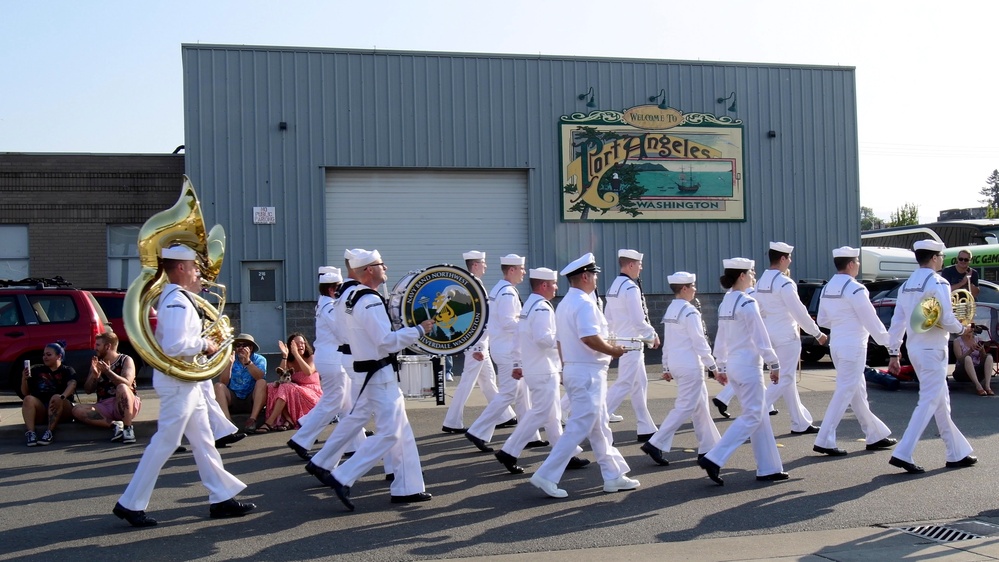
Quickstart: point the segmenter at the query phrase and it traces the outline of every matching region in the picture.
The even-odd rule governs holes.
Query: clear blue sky
[[[305,1],[26,1],[0,0],[0,152],[168,153],[183,142],[181,43],[240,44],[409,50],[546,54],[856,66],[857,70],[860,148],[861,202],[884,218],[905,202],[917,203],[923,221],[934,220],[940,209],[978,205],[978,192],[999,162],[996,100],[999,54],[995,39],[999,10],[998,2],[852,1],[828,2],[717,0],[713,2],[613,2],[586,0],[510,0],[505,2],[384,0],[375,2]]]

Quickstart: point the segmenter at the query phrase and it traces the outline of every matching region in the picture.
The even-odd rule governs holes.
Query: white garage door
[[[472,249],[486,251],[488,267],[484,281],[487,289],[501,278],[499,257],[511,253],[527,255],[527,173],[522,171],[367,170],[328,170],[326,177],[325,201],[326,209],[327,263],[341,266],[344,248],[378,249],[388,267],[388,290],[409,271],[444,263],[465,267],[461,254]]]

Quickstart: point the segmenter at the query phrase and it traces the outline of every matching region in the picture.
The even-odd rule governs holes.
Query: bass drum
[[[463,268],[447,264],[441,264],[410,272],[396,283],[389,296],[389,311],[393,329],[417,325],[429,318],[435,322],[433,330],[419,339],[410,349],[416,352],[431,355],[451,355],[459,353],[476,343],[484,333],[488,317],[487,297],[484,287],[473,275]]]

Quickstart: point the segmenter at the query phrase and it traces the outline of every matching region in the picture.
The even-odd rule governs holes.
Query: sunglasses
[[[238,343],[234,344],[235,349],[236,348],[251,348],[253,347],[249,344],[245,343]]]
[[[970,258],[958,258],[957,261],[962,262],[970,262]]]

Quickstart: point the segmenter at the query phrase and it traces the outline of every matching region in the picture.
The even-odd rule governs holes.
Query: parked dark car
[[[804,279],[797,282],[799,300],[806,306],[813,320],[817,317],[819,301],[822,287],[826,284],[826,281]],[[817,362],[827,355],[829,351],[828,347],[819,344],[815,337],[802,331],[801,336],[801,359],[805,362]],[[828,329],[821,328],[823,332],[828,334]]]
[[[135,352],[134,348],[131,344],[129,336],[125,328],[123,318],[123,308],[126,291],[117,289],[87,289],[92,293],[103,309],[113,331],[119,337],[119,352],[129,355],[135,363],[137,371],[143,367],[145,363],[139,354]],[[154,331],[156,326],[156,312],[150,309],[150,322]]]
[[[0,375],[3,387],[18,392],[24,361],[29,360],[32,364],[41,363],[42,351],[46,345],[61,340],[66,342],[64,363],[74,368],[79,375],[88,373],[97,336],[108,329],[109,323],[99,303],[89,291],[73,288],[60,278],[47,279],[28,279],[17,281],[0,281]]]

